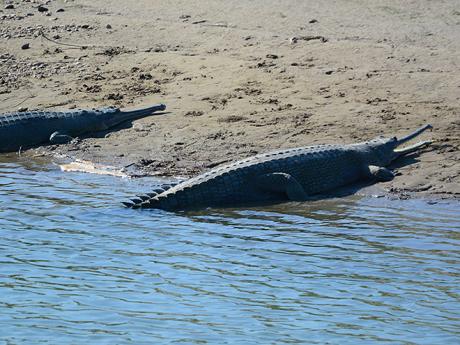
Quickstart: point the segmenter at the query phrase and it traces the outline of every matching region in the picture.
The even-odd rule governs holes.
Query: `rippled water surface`
[[[358,196],[307,203],[292,203],[264,208],[217,210],[177,214],[160,211],[137,211],[123,208],[119,201],[138,192],[150,190],[153,181],[124,179],[75,173],[62,173],[56,167],[25,160],[21,162],[0,161],[0,343],[11,344],[316,344],[460,344],[460,219],[458,202],[399,201]]]

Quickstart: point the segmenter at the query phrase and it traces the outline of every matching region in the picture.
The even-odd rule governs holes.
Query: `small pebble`
[[[112,29],[112,26],[109,24],[107,24],[106,27],[108,29]]]
[[[26,107],[19,107],[17,111],[20,112],[24,112],[28,110],[28,108]]]
[[[139,75],[139,79],[142,80],[149,80],[153,79],[153,76],[149,73],[142,73]]]
[[[24,49],[29,49],[30,48],[30,44],[28,43],[24,44],[21,46],[21,49],[26,50]]]
[[[315,19],[312,19],[308,22],[311,23],[316,23],[319,21]]]
[[[48,8],[45,7],[41,5],[40,4],[37,8],[38,11],[41,12],[48,12]]]
[[[62,8],[60,8],[55,11],[57,12],[62,12],[66,11]]]
[[[9,4],[4,7],[6,9],[14,9],[15,8],[13,4]]]

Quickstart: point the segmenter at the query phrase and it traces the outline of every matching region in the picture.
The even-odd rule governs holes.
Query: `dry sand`
[[[0,113],[19,109],[59,109],[97,107],[112,105],[129,108],[162,102],[168,105],[167,113],[138,120],[129,128],[60,146],[31,150],[27,153],[63,156],[122,167],[137,174],[175,175],[190,176],[222,163],[271,150],[322,143],[350,143],[369,139],[377,135],[400,136],[426,123],[432,123],[435,129],[422,137],[436,142],[419,156],[402,161],[397,167],[401,175],[391,182],[380,185],[385,189],[401,193],[411,192],[449,197],[460,197],[460,3],[456,1],[386,1],[354,0],[321,1],[291,0],[215,1],[103,0],[61,1],[6,1],[0,10]],[[38,4],[43,4],[48,11],[39,12]]]

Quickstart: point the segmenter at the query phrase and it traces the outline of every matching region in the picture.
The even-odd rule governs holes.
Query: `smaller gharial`
[[[364,180],[390,181],[396,175],[385,167],[398,158],[413,152],[430,144],[430,141],[423,141],[408,147],[397,149],[397,147],[417,136],[433,126],[426,125],[399,140],[395,137],[389,138],[380,137],[366,142],[346,145],[320,145],[283,150],[255,156],[213,169],[208,172],[175,185],[164,186],[148,194],[142,195],[123,203],[126,207],[137,208],[154,208],[172,211],[210,207],[231,207],[245,205],[260,205],[288,201],[304,201],[317,194],[329,192],[337,188]]]
[[[152,106],[140,109],[129,111],[121,111],[120,109],[112,107],[88,110],[81,110],[58,112],[51,111],[47,112],[41,111],[19,112],[0,114],[0,152],[12,152],[48,143],[55,144],[60,144],[69,142],[75,137],[95,132],[104,131],[114,127],[123,122],[132,120],[150,115],[157,111],[162,111],[166,109],[165,104],[157,104]]]

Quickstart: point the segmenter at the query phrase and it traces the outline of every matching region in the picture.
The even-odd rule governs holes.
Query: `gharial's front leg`
[[[390,170],[384,167],[369,165],[366,170],[366,174],[367,174],[369,178],[374,179],[378,181],[384,182],[391,181],[395,176],[395,174]]]
[[[74,139],[74,138],[68,135],[62,133],[58,131],[57,131],[53,133],[52,133],[49,139],[50,143],[55,144],[63,144],[68,143],[72,140]]]

